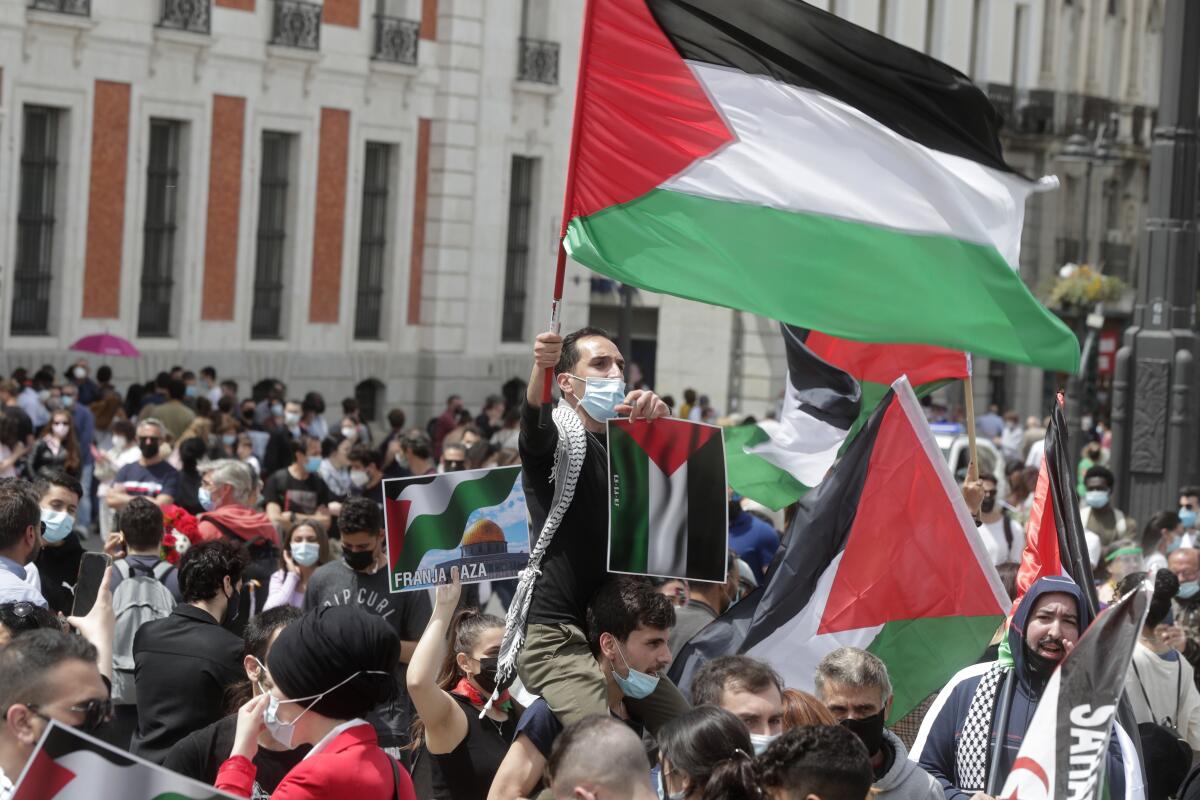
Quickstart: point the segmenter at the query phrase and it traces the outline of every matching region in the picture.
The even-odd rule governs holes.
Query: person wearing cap
[[[216,788],[240,797],[250,798],[257,769],[253,762],[263,728],[285,748],[311,744],[310,754],[285,776],[272,795],[297,800],[417,800],[409,773],[380,748],[374,727],[362,718],[375,707],[393,699],[398,687],[392,676],[400,655],[400,639],[384,619],[353,607],[329,606],[315,609],[283,629],[269,652],[267,668],[271,686],[240,707],[233,750],[218,772]]]

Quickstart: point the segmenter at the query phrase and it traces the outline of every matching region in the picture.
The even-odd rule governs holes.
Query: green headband
[[[1142,555],[1142,550],[1135,546],[1130,546],[1117,549],[1108,555],[1105,559],[1106,563],[1111,562],[1118,557],[1126,555]]]

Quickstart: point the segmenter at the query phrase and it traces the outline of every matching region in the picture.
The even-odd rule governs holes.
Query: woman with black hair
[[[505,693],[481,718],[480,713],[495,688],[497,656],[505,627],[504,620],[470,607],[456,612],[462,591],[457,568],[451,568],[451,584],[437,586],[433,614],[410,660],[406,677],[408,691],[419,716],[413,725],[411,747],[430,754],[436,767],[432,780],[435,796],[461,800],[484,799],[514,737],[521,710]]]
[[[703,705],[686,712],[664,725],[658,732],[659,753],[663,796],[669,800],[757,800],[761,797],[753,771],[753,747],[746,726],[729,711],[710,705]]]
[[[250,798],[258,767],[253,762],[263,728],[284,748],[312,745],[311,753],[282,779],[272,796],[289,800],[417,800],[408,772],[380,748],[374,727],[362,718],[371,710],[396,698],[399,689],[394,674],[400,655],[400,640],[385,619],[350,606],[321,606],[285,628],[268,653],[265,692],[240,707],[233,751],[218,772],[216,788],[241,797]]]
[[[191,514],[197,515],[209,510],[202,505],[199,498],[199,491],[203,478],[198,469],[198,463],[207,456],[207,443],[203,438],[193,437],[181,442],[178,449],[181,466],[179,473],[180,496],[175,499],[176,504],[182,507]]]

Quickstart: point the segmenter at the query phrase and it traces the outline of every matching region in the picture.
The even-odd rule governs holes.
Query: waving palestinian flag
[[[803,497],[791,526],[783,559],[763,591],[736,604],[730,613],[705,628],[677,657],[670,676],[684,687],[705,660],[730,653],[745,653],[772,663],[790,687],[811,688],[815,666],[825,654],[841,646],[855,646],[872,651],[887,664],[895,693],[891,721],[898,720],[962,668],[979,657],[1004,617],[1009,602],[909,383],[902,377],[895,384],[822,484]]]
[[[863,343],[834,337],[818,332],[782,325],[788,365],[787,382],[779,420],[728,428],[725,433],[729,483],[736,492],[777,510],[799,499],[807,490],[818,485],[839,454],[900,376],[907,375],[919,396],[936,389],[949,380],[966,378],[970,372],[969,358],[964,353],[931,346]]]
[[[584,36],[567,211],[567,248],[573,259],[609,277],[642,288],[744,310],[839,337],[876,342],[932,344],[1073,373],[1080,360],[1075,334],[1038,302],[1016,273],[1025,199],[1040,187],[1005,164],[997,133],[1001,122],[986,97],[961,72],[797,0],[590,0]]]
[[[17,784],[12,800],[95,800],[99,798],[120,798],[124,800],[234,800],[233,796],[113,747],[82,732],[52,721]]]

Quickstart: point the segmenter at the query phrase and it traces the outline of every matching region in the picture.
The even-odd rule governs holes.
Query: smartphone
[[[108,554],[88,551],[83,553],[74,590],[73,616],[86,616],[92,608],[96,600],[105,571],[112,564],[112,559]]]

